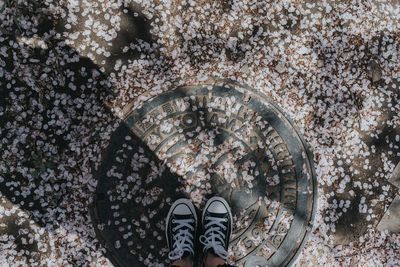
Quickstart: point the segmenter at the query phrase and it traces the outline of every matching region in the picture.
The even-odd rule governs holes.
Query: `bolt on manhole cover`
[[[200,210],[211,195],[222,195],[231,205],[234,217],[234,229],[230,245],[230,260],[241,266],[285,266],[293,263],[310,231],[316,204],[316,182],[312,155],[299,133],[282,111],[253,89],[231,82],[191,86],[183,86],[157,96],[145,102],[142,107],[129,111],[124,122],[113,135],[98,174],[97,194],[92,214],[98,236],[104,242],[109,259],[118,266],[164,266],[168,264],[167,249],[164,233],[165,217],[173,201],[180,197],[189,197]]]

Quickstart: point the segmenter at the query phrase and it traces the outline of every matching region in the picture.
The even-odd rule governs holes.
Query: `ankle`
[[[171,267],[192,267],[193,265],[193,261],[191,257],[189,256],[186,257],[182,259],[177,260],[171,263]]]
[[[204,266],[207,267],[216,267],[222,265],[224,265],[226,263],[225,260],[209,251],[208,251],[205,257],[204,262]]]

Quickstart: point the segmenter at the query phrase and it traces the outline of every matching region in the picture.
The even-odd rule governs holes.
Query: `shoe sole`
[[[201,222],[203,226],[204,222],[204,219],[205,213],[209,206],[213,201],[219,201],[223,203],[228,209],[229,214],[230,218],[231,229],[229,239],[230,240],[232,235],[233,227],[233,217],[232,215],[230,206],[224,198],[216,196],[210,198],[207,202],[203,210],[202,215],[202,220]]]
[[[195,234],[197,231],[198,223],[197,216],[195,208],[193,204],[190,200],[185,198],[181,198],[181,199],[176,200],[172,205],[167,216],[166,221],[166,228],[165,232],[168,248],[170,249],[169,239],[168,236],[168,232],[167,230],[169,226],[170,217],[171,217],[173,211],[177,205],[182,204],[186,204],[189,208],[193,214],[195,219]]]

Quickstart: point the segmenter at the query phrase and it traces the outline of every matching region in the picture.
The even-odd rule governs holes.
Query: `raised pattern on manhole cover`
[[[128,113],[124,124],[119,127],[113,136],[98,175],[97,197],[93,211],[93,217],[100,237],[104,242],[110,257],[115,264],[122,266],[161,266],[167,263],[167,251],[164,233],[165,217],[172,202],[182,196],[190,198],[199,209],[211,195],[222,195],[231,205],[234,217],[234,228],[230,248],[230,260],[245,266],[280,266],[290,264],[295,258],[309,233],[315,208],[316,188],[312,157],[300,136],[291,123],[277,107],[251,89],[231,83],[216,85],[203,85],[179,87],[145,102],[143,106]]]

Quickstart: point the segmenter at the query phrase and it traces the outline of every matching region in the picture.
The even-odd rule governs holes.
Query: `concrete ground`
[[[0,162],[0,262],[2,266],[19,266],[110,265],[91,223],[89,212],[96,186],[96,172],[111,134],[121,121],[125,107],[130,104],[139,105],[148,98],[181,83],[196,83],[208,75],[234,79],[258,89],[272,98],[295,121],[314,153],[319,185],[319,206],[312,234],[298,261],[299,266],[374,266],[398,266],[400,262],[400,41],[399,4],[395,1],[371,3],[341,1],[274,3],[259,1],[205,1],[181,3],[173,1],[60,1],[17,1],[7,0],[0,3]]]

